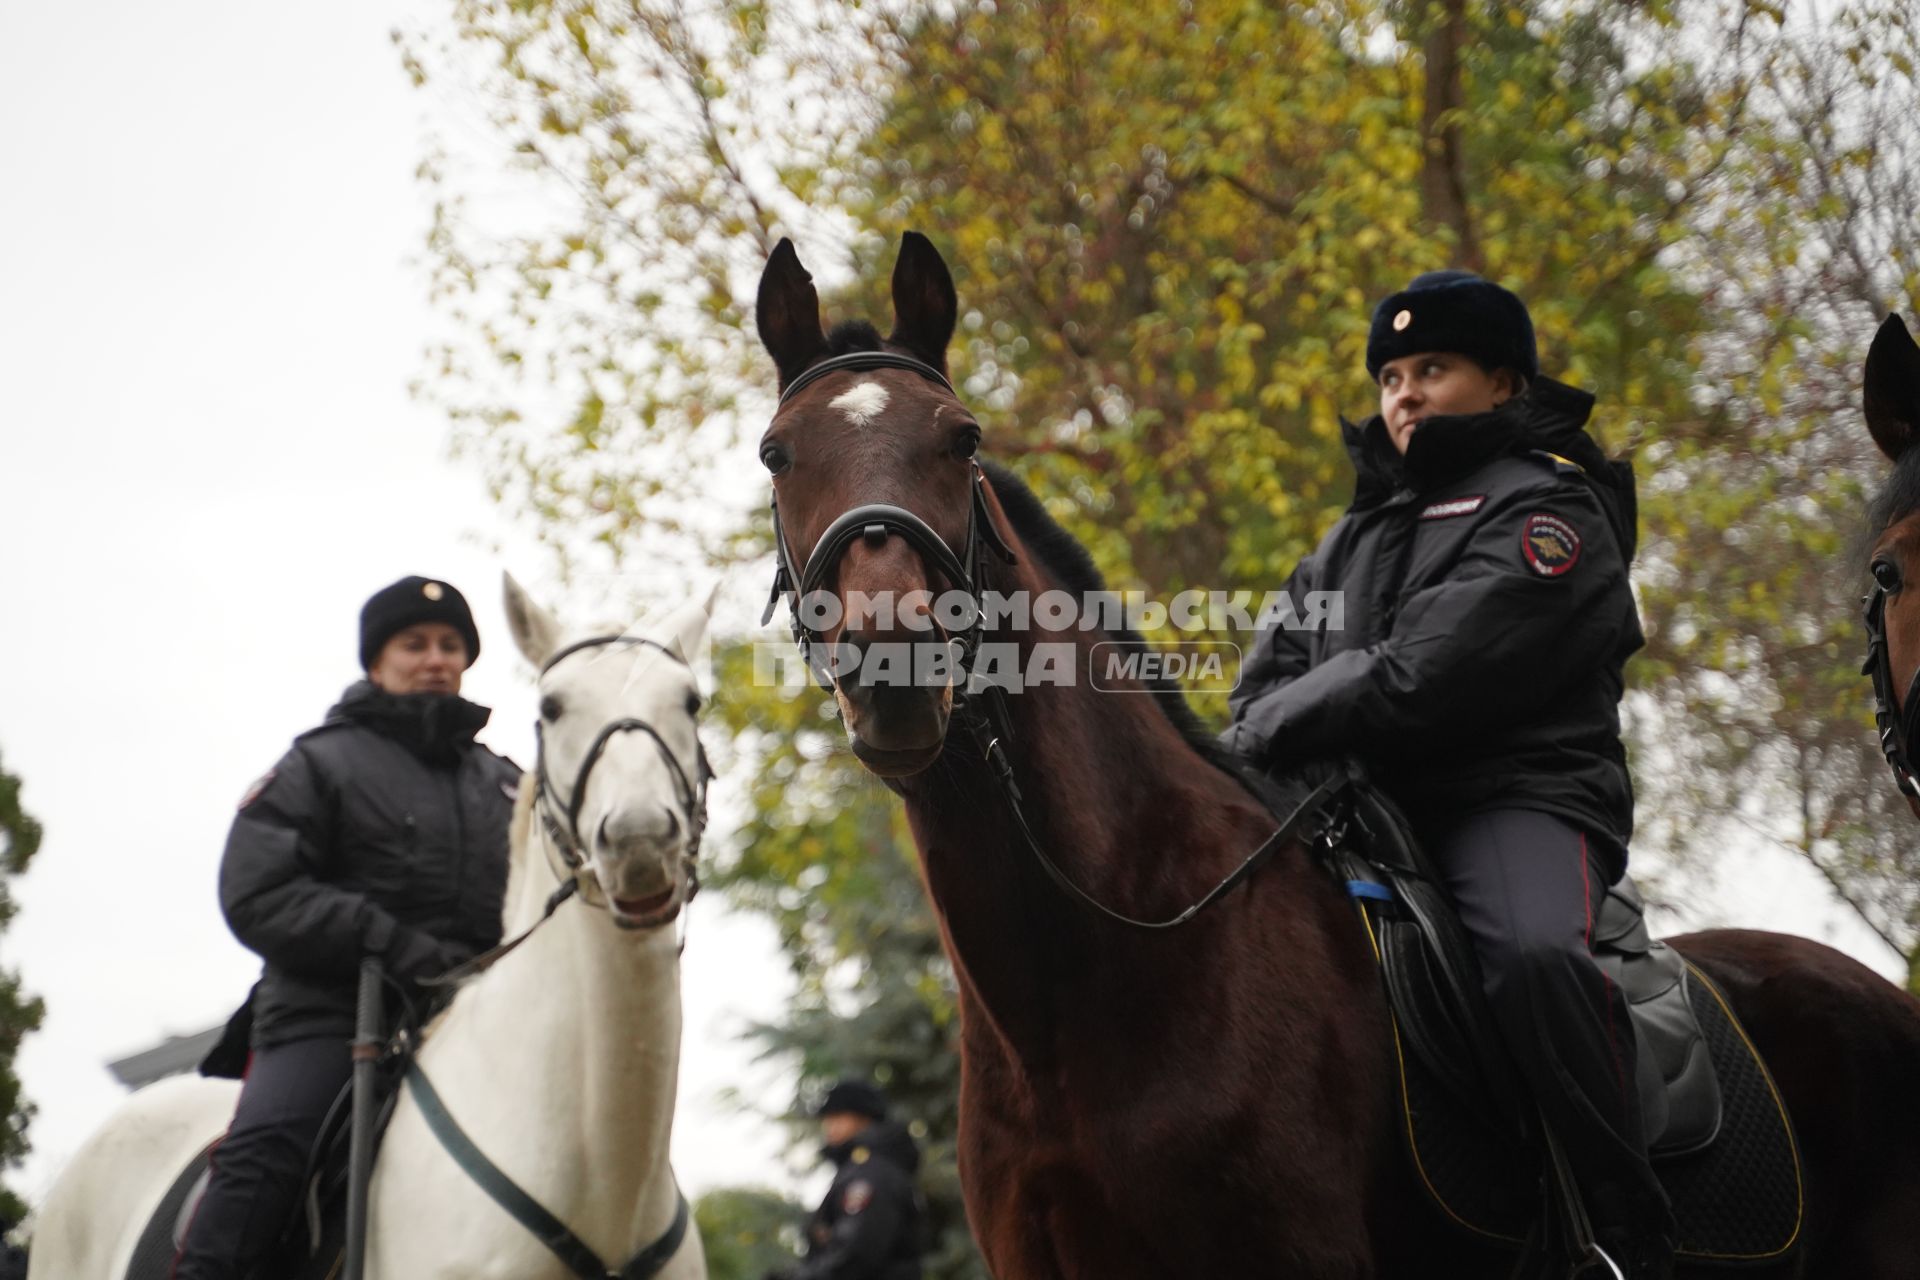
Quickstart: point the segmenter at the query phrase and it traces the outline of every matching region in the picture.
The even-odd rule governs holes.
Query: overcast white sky
[[[245,788],[355,677],[355,617],[368,592],[407,572],[448,577],[474,600],[486,645],[467,692],[497,710],[486,740],[525,763],[530,759],[531,685],[507,638],[496,583],[504,566],[538,589],[545,562],[484,498],[476,476],[445,461],[446,425],[405,393],[434,322],[415,266],[426,210],[413,176],[421,122],[439,103],[408,88],[387,35],[392,23],[432,6],[351,2],[298,6],[199,0],[59,6],[0,0],[0,602],[0,752],[48,833],[0,957],[48,1001],[47,1023],[20,1055],[36,1153],[16,1184],[32,1198],[121,1095],[104,1062],[225,1017],[258,970],[226,930],[214,900],[215,870],[233,805]],[[744,1179],[785,1180],[774,1126],[716,1104],[726,1085],[777,1111],[784,1087],[731,1039],[744,1017],[773,1015],[791,988],[767,927],[726,915],[712,894],[695,906],[685,972],[688,1030],[675,1161],[690,1191]],[[1891,976],[1898,968],[1864,929],[1831,909],[1814,873],[1780,857],[1740,862],[1722,910],[1692,917],[1793,929],[1834,942]]]
[[[416,259],[427,211],[413,176],[422,121],[441,104],[407,86],[387,31],[422,4],[106,3],[76,8],[0,0],[0,664],[0,755],[48,832],[0,954],[48,1004],[47,1022],[20,1055],[36,1153],[14,1184],[36,1200],[63,1160],[123,1095],[103,1064],[165,1037],[222,1021],[256,977],[258,962],[229,936],[214,899],[217,862],[238,796],[354,680],[357,608],[372,590],[410,572],[451,579],[475,604],[484,645],[465,692],[497,710],[482,739],[525,764],[531,760],[531,681],[506,632],[497,583],[504,567],[538,591],[547,560],[502,520],[471,471],[447,462],[445,421],[406,394],[433,322]],[[688,1029],[675,1163],[690,1192],[745,1179],[785,1181],[777,1128],[716,1104],[728,1084],[778,1111],[784,1085],[732,1041],[743,1018],[775,1015],[790,986],[769,929],[706,895],[692,910],[684,982]]]

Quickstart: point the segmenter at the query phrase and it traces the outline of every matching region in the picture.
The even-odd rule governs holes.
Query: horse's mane
[[[1055,521],[1029,487],[1005,466],[990,462],[981,463],[1018,538],[1062,588],[1084,600],[1093,593],[1107,591],[1106,583],[1084,546]],[[1227,755],[1190,706],[1177,683],[1158,677],[1143,681],[1153,694],[1153,701],[1177,729],[1188,745],[1212,764],[1231,770]],[[1146,642],[1135,630],[1111,627],[1107,633],[1128,649],[1147,650]]]
[[[872,324],[864,320],[848,320],[836,324],[826,338],[826,355],[837,356],[857,351],[882,349],[882,338]]]
[[[1920,448],[1910,448],[1895,462],[1889,478],[1869,504],[1862,553],[1854,558],[1864,562],[1865,553],[1889,526],[1920,508]]]

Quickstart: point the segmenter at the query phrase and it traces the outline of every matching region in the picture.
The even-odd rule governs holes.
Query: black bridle
[[[1895,684],[1885,623],[1888,594],[1878,583],[1863,601],[1869,649],[1861,672],[1871,677],[1875,698],[1875,721],[1881,748],[1903,796],[1920,800],[1920,782],[1910,755],[1920,723],[1920,668],[1908,682],[1905,699],[1896,703],[1894,696]]]
[[[423,980],[420,985],[430,988],[451,987],[485,970],[525,942],[565,902],[581,890],[580,874],[587,863],[576,825],[591,772],[613,737],[622,732],[643,732],[655,742],[672,773],[689,833],[684,857],[688,887],[684,907],[699,891],[698,855],[707,820],[707,787],[713,773],[696,731],[696,783],[690,777],[660,733],[645,721],[630,717],[608,723],[597,733],[576,775],[563,811],[564,825],[553,813],[557,795],[547,768],[542,725],[536,721],[536,793],[534,805],[553,848],[564,865],[559,885],[546,901],[541,916],[518,935],[466,961],[445,974]],[[563,648],[548,658],[539,671],[540,679],[565,658],[585,649],[621,643],[650,647],[685,665],[685,658],[670,648],[646,637],[615,635],[589,638]],[[610,901],[593,904],[611,910]]]
[[[764,626],[783,597],[790,606],[792,636],[821,686],[830,692],[834,689],[825,639],[804,621],[804,602],[823,587],[849,546],[858,540],[878,544],[893,534],[901,537],[924,557],[930,568],[971,599],[970,625],[950,638],[958,646],[956,690],[961,697],[970,692],[972,665],[979,651],[984,625],[982,593],[990,554],[1008,565],[1017,562],[992,520],[986,504],[984,474],[976,461],[970,464],[970,498],[967,533],[957,555],[925,520],[905,508],[883,502],[855,506],[834,520],[816,543],[803,568],[796,573],[783,528],[776,495],[771,504],[777,564],[773,585],[761,619]],[[951,383],[938,369],[912,357],[885,351],[859,351],[831,358],[806,370],[783,390],[776,412],[805,388],[833,373],[888,368],[910,371],[956,395]]]
[[[592,771],[615,736],[628,732],[643,733],[655,743],[673,778],[688,832],[685,856],[690,878],[689,900],[697,887],[697,858],[707,819],[707,786],[712,773],[696,732],[696,776],[692,779],[656,727],[638,718],[628,717],[606,723],[592,741],[569,788],[561,819],[553,814],[558,793],[548,771],[542,723],[536,722],[536,807],[553,846],[570,872],[577,873],[587,862],[577,824]],[[618,635],[589,638],[569,645],[550,656],[540,670],[542,679],[562,660],[583,650],[617,644],[650,647],[685,666],[685,660],[670,647],[642,636]]]
[[[552,1252],[576,1276],[586,1280],[652,1280],[678,1255],[688,1231],[691,1210],[676,1187],[676,1212],[667,1229],[617,1271],[489,1158],[447,1110],[416,1057],[407,1063],[405,1083],[429,1129],[462,1171],[501,1208]],[[594,738],[576,774],[564,812],[564,826],[553,814],[556,792],[549,775],[540,723],[536,722],[536,807],[553,847],[567,867],[560,886],[548,899],[540,918],[518,936],[426,983],[430,987],[450,986],[485,969],[526,941],[568,898],[578,894],[586,860],[576,826],[590,774],[614,736],[624,732],[643,732],[655,742],[673,775],[688,828],[687,852],[688,903],[698,890],[697,855],[706,823],[707,785],[712,773],[696,731],[696,784],[661,735],[646,721],[630,717],[607,723]],[[560,661],[582,650],[616,644],[648,646],[687,666],[684,658],[669,647],[642,636],[617,635],[588,638],[551,654],[538,672],[542,680]]]
[[[796,574],[781,522],[776,493],[771,506],[777,566],[772,588],[761,622],[766,625],[783,597],[790,605],[792,636],[822,688],[835,692],[825,641],[803,618],[803,601],[822,588],[848,547],[860,539],[876,545],[899,535],[956,589],[972,597],[971,625],[950,639],[958,649],[951,721],[965,726],[1005,796],[1017,829],[1049,878],[1069,897],[1111,921],[1143,930],[1166,930],[1186,923],[1256,872],[1284,840],[1320,814],[1343,788],[1343,779],[1332,779],[1315,788],[1230,874],[1187,908],[1167,919],[1148,921],[1116,912],[1087,893],[1049,857],[1028,820],[1007,749],[1014,739],[1005,690],[998,684],[973,680],[973,662],[979,654],[986,610],[982,598],[992,555],[1009,565],[1018,561],[994,524],[986,500],[986,478],[977,461],[970,464],[971,499],[966,540],[958,556],[918,515],[892,504],[874,503],[856,506],[836,518],[818,540],[801,571]],[[805,370],[781,392],[776,414],[802,390],[832,373],[889,368],[910,371],[958,396],[945,374],[918,359],[887,351],[861,351],[833,357]]]

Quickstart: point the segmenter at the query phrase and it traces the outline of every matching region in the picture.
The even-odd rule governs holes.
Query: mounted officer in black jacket
[[[222,907],[237,938],[263,958],[263,975],[251,999],[251,1054],[233,1125],[214,1153],[212,1177],[175,1265],[174,1280],[241,1280],[272,1246],[295,1204],[309,1148],[348,1076],[358,963],[376,955],[402,984],[438,974],[499,942],[508,860],[508,828],[521,770],[473,740],[490,712],[457,696],[463,674],[479,653],[479,637],[464,597],[447,583],[411,576],[375,593],[361,613],[361,660],[369,678],[350,687],[320,727],[298,737],[290,751],[247,794],[233,825],[219,874]]]
[[[1269,769],[1324,756],[1356,756],[1406,811],[1425,841],[1477,946],[1490,1007],[1569,1156],[1602,1245],[1634,1278],[1670,1273],[1672,1225],[1665,1197],[1648,1166],[1635,1086],[1634,1043],[1623,997],[1604,977],[1589,950],[1593,912],[1626,865],[1633,801],[1619,730],[1624,661],[1644,643],[1628,580],[1637,524],[1630,469],[1607,461],[1584,428],[1593,397],[1540,376],[1531,321],[1522,302],[1507,290],[1463,271],[1426,274],[1375,310],[1366,361],[1380,388],[1381,414],[1344,432],[1358,475],[1353,505],[1286,584],[1296,607],[1312,592],[1340,593],[1324,630],[1269,625],[1258,637],[1233,700],[1229,747]]]
[[[822,1154],[836,1165],[835,1181],[807,1225],[807,1255],[799,1266],[772,1273],[767,1280],[920,1280],[925,1243],[924,1211],[914,1181],[920,1158],[918,1147],[904,1125],[888,1120],[886,1099],[876,1087],[864,1080],[850,1079],[835,1084],[817,1111],[827,1142]]]

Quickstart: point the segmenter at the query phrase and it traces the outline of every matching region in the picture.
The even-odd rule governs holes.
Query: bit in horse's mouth
[[[856,758],[871,772],[880,777],[904,777],[916,774],[930,766],[943,750],[944,740],[938,740],[926,747],[901,750],[889,750],[871,746],[857,737],[851,737],[851,748]]]
[[[629,928],[650,928],[672,922],[679,915],[678,887],[671,887],[659,893],[638,898],[609,898],[616,923]]]

